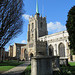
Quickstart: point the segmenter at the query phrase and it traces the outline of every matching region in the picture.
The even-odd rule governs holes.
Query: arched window
[[[32,52],[30,55],[30,62],[31,60],[31,59],[33,56]]]
[[[27,50],[25,48],[24,53],[27,54]]]
[[[31,52],[30,57],[33,57],[33,54]]]
[[[59,56],[61,57],[65,57],[65,47],[63,43],[60,43],[59,46]]]
[[[27,56],[27,50],[25,48],[24,53],[24,57],[26,61],[27,59],[28,54]]]
[[[53,53],[54,49],[52,45],[50,45],[49,48],[49,56],[53,56]]]

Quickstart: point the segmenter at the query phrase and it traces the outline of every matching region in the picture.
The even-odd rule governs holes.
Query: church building
[[[36,14],[33,16],[29,18],[28,30],[27,35],[27,45],[21,46],[20,57],[21,60],[29,60],[32,58],[30,57],[36,56],[40,55],[38,54],[43,55],[56,56],[60,56],[60,59],[64,59],[62,60],[67,59],[70,61],[70,50],[68,44],[69,46],[69,42],[68,37],[69,36],[67,31],[63,31],[49,35],[48,36],[47,25],[46,17],[44,17],[40,16],[40,13],[38,11],[38,4],[36,4]]]
[[[70,50],[68,44],[69,46],[69,42],[68,37],[69,36],[67,31],[63,31],[49,35],[48,36],[47,26],[46,17],[44,17],[40,16],[40,13],[38,11],[38,4],[36,4],[36,14],[30,18],[29,19],[28,29],[27,40],[27,45],[22,47],[23,50],[25,50],[27,51],[24,51],[24,55],[25,54],[28,54],[28,57],[31,58],[33,56],[37,56],[39,54],[53,56],[60,56],[60,59],[68,59],[70,62]],[[29,52],[27,53],[25,53],[25,52]]]

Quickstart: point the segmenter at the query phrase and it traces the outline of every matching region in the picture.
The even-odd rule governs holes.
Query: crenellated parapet
[[[38,55],[42,54],[40,55],[47,55],[47,42],[46,41],[42,41],[38,40],[37,42],[36,40],[36,54]]]
[[[29,23],[33,21],[38,19],[42,21],[42,22],[46,21],[46,17],[39,16],[41,15],[39,14],[40,15],[35,14],[34,16],[29,17]]]

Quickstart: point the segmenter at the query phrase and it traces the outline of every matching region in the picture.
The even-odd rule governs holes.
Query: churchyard
[[[9,60],[1,62],[0,63],[0,73],[2,73],[11,69],[19,65],[25,63],[23,62],[19,62],[16,60],[10,60],[8,61]]]
[[[34,9],[34,6],[33,7],[30,6],[30,4],[33,4],[34,5],[34,1],[31,0],[32,3],[29,4],[29,1],[28,4],[29,4],[29,7],[27,6],[28,7],[26,11],[30,10],[30,13],[29,14],[25,14],[25,12],[22,11],[24,9],[24,5],[23,4],[24,3],[23,0],[1,0],[1,14],[0,15],[1,16],[0,20],[1,20],[1,23],[0,23],[0,75],[75,75],[75,39],[74,39],[75,37],[74,37],[75,35],[74,31],[75,31],[75,17],[74,16],[75,16],[75,6],[74,7],[71,6],[70,7],[72,7],[72,9],[69,8],[68,10],[66,11],[66,13],[68,12],[68,14],[64,14],[64,12],[62,12],[62,10],[64,11],[63,9],[65,8],[65,9],[67,9],[66,6],[63,4],[65,7],[63,9],[61,7],[63,7],[63,6],[61,6],[62,4],[60,4],[60,8],[58,8],[59,6],[58,5],[59,5],[59,4],[56,4],[56,2],[54,0],[53,5],[52,2],[49,2],[47,3],[47,1],[43,3],[41,3],[41,0],[40,1],[42,8],[40,7],[40,9],[39,8],[38,0],[35,0],[36,1],[36,12],[35,15],[33,13],[34,13],[32,9]],[[27,32],[25,34],[23,34],[23,36],[19,36],[19,39],[17,39],[15,40],[14,45],[10,44],[9,49],[8,49],[8,52],[5,52],[5,50],[6,48],[5,48],[7,43],[9,43],[10,40],[11,40],[18,35],[16,35],[23,31],[22,30],[26,30],[26,28],[23,27],[23,25],[25,25],[25,24],[23,24],[24,22],[23,22],[21,17],[24,17],[23,21],[25,19],[25,20],[29,20],[28,24],[26,24],[26,25],[29,25],[24,27],[28,27],[28,30],[23,32]],[[47,10],[45,14],[45,11],[46,9],[45,10],[43,10],[43,5],[44,3],[47,3],[47,5],[48,5],[48,3],[49,3],[50,6],[47,6]],[[60,10],[61,12],[56,12],[57,11],[57,9],[62,9],[62,10]],[[69,18],[67,20],[64,20],[64,18]],[[39,10],[42,9],[42,12],[40,12]],[[51,9],[52,9],[52,12],[53,14],[51,14]],[[22,40],[27,42],[21,42]],[[55,2],[56,6],[54,5],[54,2]],[[55,6],[55,8],[52,8],[53,6]],[[27,38],[25,39],[25,37],[27,35]],[[60,19],[63,17],[63,20]],[[48,17],[44,16],[47,15]],[[23,9],[22,9],[22,6],[23,6]],[[29,9],[31,7],[31,10]],[[32,10],[32,13],[31,13],[31,10]],[[32,16],[30,14],[33,14]],[[21,38],[24,37],[23,39]],[[63,3],[65,3],[65,1]],[[58,1],[57,3],[59,3]],[[57,8],[56,6],[58,6]],[[41,13],[43,14],[41,15]],[[58,17],[60,17],[59,19]],[[26,19],[27,17],[28,19]],[[54,21],[53,23],[52,21]],[[45,1],[45,0],[42,0]],[[52,6],[51,6],[52,3]],[[54,11],[53,10],[54,9]]]
[[[69,65],[67,66],[62,65],[62,67],[60,64],[60,71],[58,72],[54,72],[53,75],[75,75],[75,62],[69,62]],[[19,64],[17,60],[13,60],[7,61],[9,60],[5,61],[2,63],[0,63],[0,73],[7,71],[19,65],[25,63],[22,61],[19,62]],[[31,64],[28,66],[27,67],[23,73],[20,75],[31,75]]]
[[[63,66],[65,65],[60,66],[60,71],[58,72],[54,72],[54,74],[52,75],[75,75],[75,62],[69,62],[69,66]],[[22,74],[23,75],[31,75],[31,66],[30,64]]]

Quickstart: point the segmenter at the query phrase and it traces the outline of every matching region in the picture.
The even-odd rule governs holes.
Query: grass
[[[63,66],[59,67],[61,68],[61,71],[57,73],[53,74],[56,75],[75,75],[75,62],[69,62],[69,65],[71,66]],[[23,73],[22,75],[31,75],[31,65],[29,65]]]
[[[31,75],[31,65],[28,65],[24,72],[23,71],[22,75]]]
[[[75,62],[69,62],[69,66],[61,66],[61,68],[60,68],[63,73],[62,75],[75,75]],[[60,73],[60,75],[61,75],[61,74]]]
[[[26,69],[29,70],[31,69],[31,65],[28,65]]]
[[[15,60],[11,60],[13,61],[5,61],[1,63],[0,64],[0,73],[5,72],[3,71],[7,71],[21,64],[23,64],[23,62],[19,62],[19,63]]]
[[[75,62],[69,62],[70,67],[71,66],[75,66]]]
[[[17,61],[6,61],[2,63],[0,63],[0,66],[17,66],[23,63],[21,62],[18,63]]]
[[[70,67],[69,68],[70,72],[71,71],[73,75],[75,75],[75,62],[69,62]]]
[[[6,71],[10,69],[16,67],[14,66],[0,66],[0,71]]]
[[[60,74],[58,75],[75,75],[75,67],[67,66],[62,66],[60,69]]]

